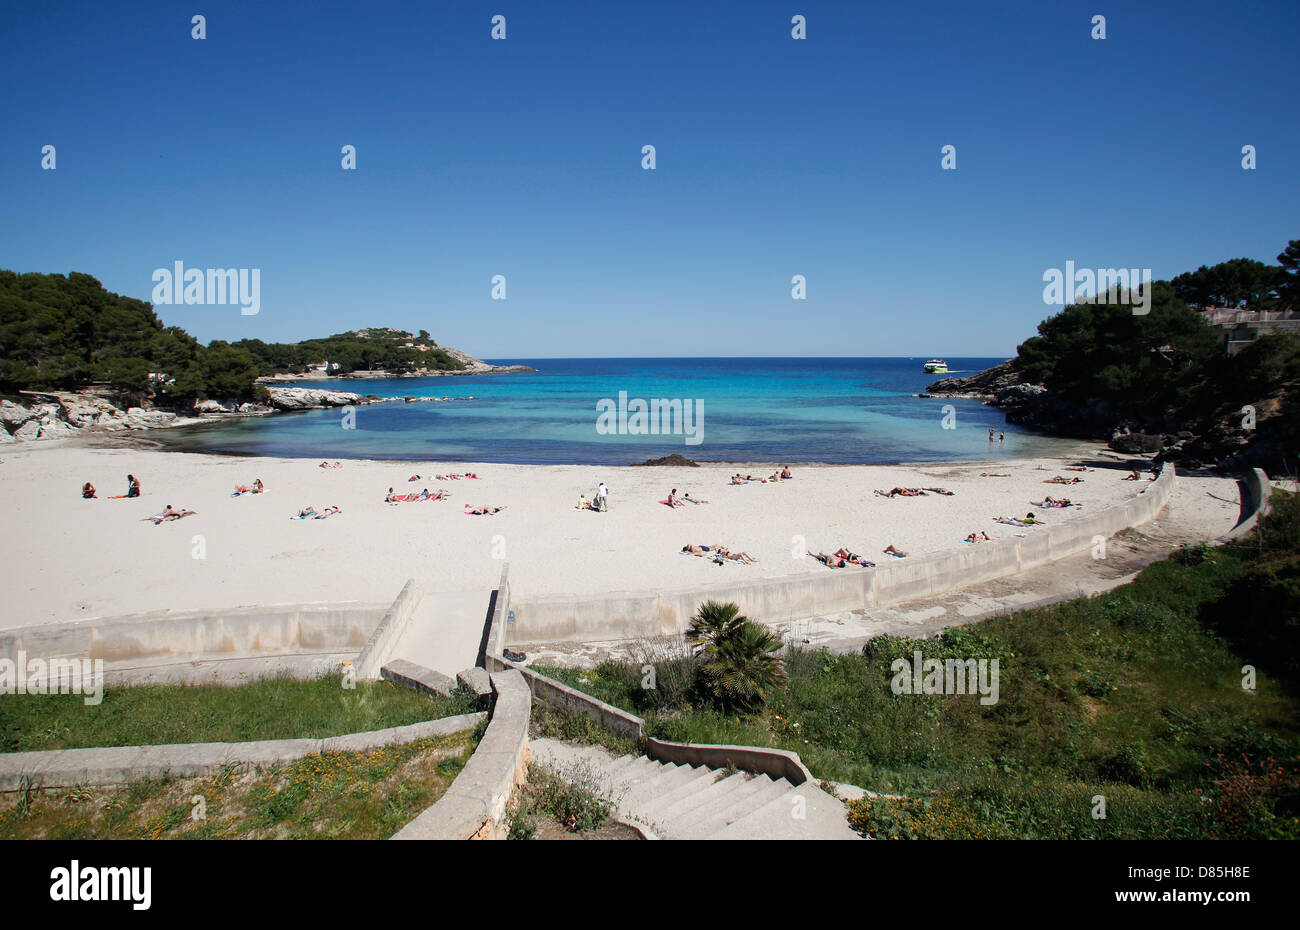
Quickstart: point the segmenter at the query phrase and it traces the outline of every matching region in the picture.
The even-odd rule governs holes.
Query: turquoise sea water
[[[1001,411],[973,401],[913,397],[938,377],[922,372],[925,359],[879,358],[693,358],[689,359],[496,359],[495,364],[531,364],[537,372],[482,376],[331,382],[329,388],[386,396],[469,396],[474,400],[371,405],[355,408],[355,429],[343,429],[344,414],[338,409],[235,421],[162,433],[169,449],[330,459],[361,458],[560,464],[631,464],[676,452],[698,461],[893,463],[1044,455],[1068,447],[1070,442],[1031,434],[1007,424]],[[598,403],[605,398],[617,404],[621,391],[631,399],[689,400],[697,413],[699,444],[687,444],[685,434],[635,435],[597,431]],[[974,373],[1004,360],[998,358],[948,358],[951,374]],[[1006,430],[1006,445],[988,444],[988,429]],[[954,407],[953,429],[943,429],[944,404]]]

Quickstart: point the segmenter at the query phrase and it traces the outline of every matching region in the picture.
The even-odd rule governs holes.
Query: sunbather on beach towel
[[[174,510],[169,503],[162,512],[152,517],[143,518],[147,520],[152,520],[156,526],[163,522],[168,522],[180,519],[184,517],[197,513],[191,510],[182,510],[180,511]]]
[[[304,519],[309,517],[313,517],[316,513],[314,506],[309,506],[302,509],[293,517],[290,519]]]
[[[336,514],[341,513],[341,509],[336,506],[332,506],[315,515],[313,519],[326,519]]]
[[[702,500],[691,497],[688,492],[684,492],[682,500],[695,504],[709,504],[710,502],[706,500]]]
[[[943,488],[924,488],[923,490],[939,494],[945,496],[955,496],[953,491]]]
[[[1068,499],[1056,499],[1048,496],[1041,502],[1031,502],[1036,506],[1052,508],[1062,508],[1076,506]]]
[[[977,543],[985,541],[989,541],[994,537],[990,537],[986,532],[980,531],[969,534],[964,541],[968,543]]]
[[[738,561],[748,564],[750,563],[759,561],[746,552],[733,552],[724,546],[714,547],[719,556],[727,560]]]
[[[844,568],[848,562],[845,559],[836,555],[830,555],[823,553],[807,553],[813,558],[830,568]]]
[[[712,552],[711,547],[689,543],[682,548],[681,552],[699,556],[704,556]]]
[[[848,562],[855,563],[863,567],[874,567],[875,563],[866,559],[862,556],[853,552],[846,547],[842,547],[834,553],[835,556]]]
[[[675,488],[671,490],[667,500],[660,502],[674,508],[684,506],[684,502],[677,498],[677,490]]]
[[[907,557],[907,553],[897,549],[893,544],[889,544],[886,548],[882,550],[883,553],[891,555],[898,558],[903,558]]]
[[[783,465],[780,475],[780,478],[784,480],[790,479],[794,478],[791,472],[787,466]]]
[[[1009,477],[1012,476],[1008,473],[990,473],[984,472],[979,475],[981,477]]]
[[[504,507],[482,507],[472,508],[469,504],[465,505],[467,515],[493,515],[504,509]]]

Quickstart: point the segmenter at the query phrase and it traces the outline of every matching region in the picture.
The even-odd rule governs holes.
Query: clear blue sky
[[[1237,256],[1271,260],[1300,230],[1300,120],[1295,97],[1300,3],[1040,1],[1024,2],[688,2],[204,3],[6,3],[0,84],[5,102],[0,150],[0,268],[95,275],[110,289],[148,300],[153,270],[181,259],[189,266],[261,268],[262,312],[247,317],[230,307],[160,307],[160,316],[202,338],[294,340],[372,324],[427,330],[438,340],[484,357],[715,355],[1009,355],[1044,316],[1042,272],[1049,267],[1151,267],[1157,278]],[[940,146],[957,146],[958,170],[940,171]],[[490,300],[492,275],[507,275],[508,301]],[[790,300],[791,275],[807,276],[808,300]],[[357,146],[358,171],[340,169],[342,145]],[[641,170],[641,145],[657,146],[658,170]],[[207,16],[207,40],[190,39],[192,13]],[[507,40],[489,38],[492,14],[507,16]],[[1257,146],[1258,170],[1241,170],[1242,145]],[[792,14],[807,16],[808,39],[790,38]],[[57,146],[57,170],[40,170],[41,147]],[[1090,39],[1093,14],[1107,15],[1107,39]]]

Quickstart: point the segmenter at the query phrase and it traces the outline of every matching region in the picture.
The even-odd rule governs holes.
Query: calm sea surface
[[[923,373],[924,358],[693,358],[679,359],[494,359],[493,363],[532,365],[536,372],[503,375],[328,382],[328,388],[385,396],[470,396],[473,400],[382,404],[355,408],[355,429],[344,429],[341,409],[251,419],[159,432],[168,447],[180,450],[292,457],[470,461],[534,464],[631,464],[676,452],[700,461],[892,463],[1045,455],[1071,447],[1073,442],[1035,435],[1007,424],[1001,411],[973,401],[913,397],[939,376]],[[622,391],[629,399],[691,401],[700,442],[688,445],[685,434],[636,435],[598,432],[598,402],[607,398],[617,404]],[[948,358],[951,374],[971,374],[1004,360],[999,358]],[[989,447],[988,429],[1006,430],[1006,445]],[[946,403],[954,407],[953,429],[942,428]]]

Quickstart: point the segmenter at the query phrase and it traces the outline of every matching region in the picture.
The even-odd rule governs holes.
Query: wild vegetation
[[[470,757],[482,731],[474,731],[360,752],[335,752],[309,756],[291,763],[258,769],[235,763],[203,778],[163,778],[106,788],[26,789],[0,796],[0,839],[225,839],[246,838],[387,839],[443,795]]]
[[[355,688],[344,688],[340,676],[328,676],[310,680],[272,678],[234,687],[215,685],[156,685],[106,689],[99,705],[87,705],[82,694],[0,698],[0,752],[198,742],[231,742],[272,739],[319,738],[405,725],[474,711],[474,699],[468,695],[434,698],[385,682],[357,682]]]
[[[249,400],[264,396],[253,380],[262,374],[303,372],[309,364],[338,363],[338,375],[362,369],[383,369],[400,373],[417,369],[462,370],[464,365],[434,343],[425,330],[416,335],[392,329],[365,330],[290,344],[243,340],[233,344],[218,340],[204,346],[179,326],[165,327],[149,303],[109,292],[90,274],[22,274],[0,269],[0,395],[24,390],[75,390],[100,382],[139,402],[182,408],[200,399]],[[403,345],[428,346],[426,350]]]
[[[537,669],[646,719],[647,733],[668,740],[772,746],[797,751],[817,778],[849,783],[899,798],[875,798],[853,805],[853,826],[872,835],[921,838],[1203,838],[1300,837],[1300,510],[1294,497],[1281,493],[1259,536],[1231,547],[1196,548],[1146,568],[1134,582],[1102,595],[1000,617],[921,641],[879,636],[853,656],[794,649],[784,659],[788,679],[761,707],[724,709],[699,688],[701,658],[685,648],[655,664],[655,688],[644,688],[641,663],[606,662],[593,670]],[[1001,699],[988,707],[969,695],[894,695],[891,662],[919,650],[928,658],[998,659]],[[1244,687],[1246,665],[1254,667],[1254,691]]]

